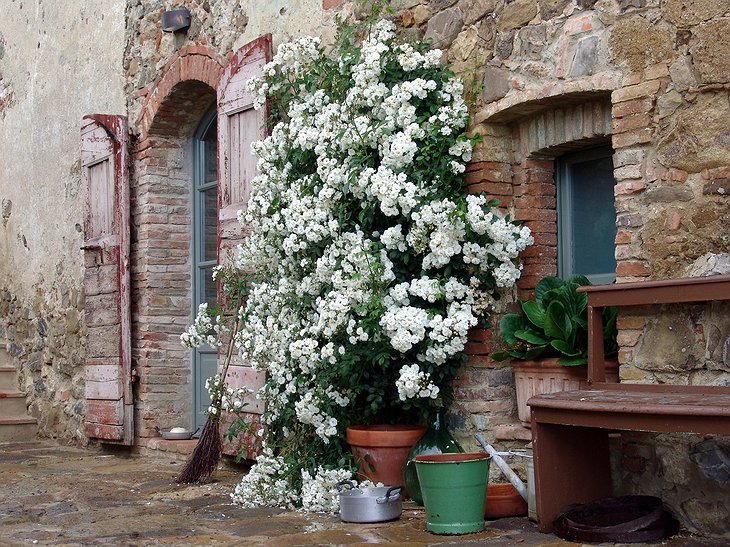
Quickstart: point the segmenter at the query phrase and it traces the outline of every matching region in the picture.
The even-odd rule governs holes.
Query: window
[[[217,261],[218,192],[217,185],[217,129],[215,108],[213,107],[204,116],[193,138],[193,243],[192,247],[193,265],[193,317],[197,312],[198,305],[208,303],[209,309],[217,304],[216,282],[212,278],[212,273]],[[194,427],[205,425],[206,416],[205,412],[210,404],[210,397],[205,387],[205,380],[217,373],[217,349],[206,346],[194,349],[193,369],[194,385],[193,391]]]
[[[616,215],[614,201],[614,184],[611,148],[601,148],[564,155],[556,164],[556,177],[558,200],[558,274],[565,279],[574,275],[585,275],[593,284],[612,283],[615,279],[616,262],[615,255]]]

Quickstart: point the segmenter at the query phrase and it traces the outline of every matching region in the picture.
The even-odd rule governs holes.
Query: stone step
[[[24,393],[13,390],[0,390],[0,416],[12,416],[23,415],[27,413],[26,398]]]
[[[23,442],[35,440],[37,435],[37,419],[26,416],[0,416],[0,443],[13,442]]]
[[[0,391],[7,390],[13,390],[17,389],[17,370],[12,366],[0,366]]]

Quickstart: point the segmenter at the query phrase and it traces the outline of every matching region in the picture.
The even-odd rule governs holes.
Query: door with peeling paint
[[[220,264],[226,264],[235,254],[236,247],[246,235],[246,229],[240,226],[237,219],[237,211],[246,209],[252,180],[256,173],[256,160],[251,151],[251,142],[265,137],[266,111],[253,109],[253,98],[246,84],[251,77],[263,75],[263,66],[272,58],[271,34],[267,34],[245,45],[234,53],[222,74],[217,88],[218,160],[219,240],[218,259]],[[237,355],[232,362],[227,375],[227,383],[233,387],[247,386],[255,391],[263,385],[266,376],[255,371]],[[253,419],[263,412],[262,402],[250,395],[245,409]],[[226,447],[229,454],[232,447]]]
[[[133,400],[132,393],[129,255],[129,189],[126,117],[111,115],[90,115],[83,118],[81,130],[81,163],[83,183],[85,191],[84,240],[82,248],[84,257],[85,321],[87,332],[87,354],[84,367],[86,410],[84,425],[87,437],[105,442],[129,445],[133,443]]]

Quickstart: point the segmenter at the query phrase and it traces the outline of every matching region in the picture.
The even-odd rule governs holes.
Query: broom
[[[177,484],[189,484],[199,482],[203,479],[211,476],[217,468],[222,453],[222,441],[219,430],[219,426],[222,410],[223,394],[225,390],[221,388],[215,391],[211,405],[213,411],[208,413],[208,418],[195,448],[176,480]],[[240,319],[238,313],[228,345],[221,376],[221,381],[224,386],[228,369],[232,359],[235,335],[238,331]]]

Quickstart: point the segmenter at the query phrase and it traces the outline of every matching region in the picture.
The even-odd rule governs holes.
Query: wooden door
[[[85,295],[85,322],[87,330],[87,354],[85,364],[85,391],[86,405],[85,430],[88,437],[105,442],[129,445],[133,444],[133,401],[132,394],[129,256],[129,189],[126,117],[111,115],[90,115],[83,118],[81,130],[81,167],[85,191],[84,242],[83,248],[85,269],[84,281]]]
[[[221,76],[217,89],[218,117],[218,165],[219,235],[218,264],[227,264],[230,256],[235,257],[236,246],[246,235],[246,229],[241,227],[237,220],[237,210],[245,210],[250,192],[250,183],[256,172],[256,161],[251,151],[251,142],[265,137],[266,111],[253,109],[253,99],[246,85],[249,78],[262,75],[264,66],[272,57],[271,35],[267,34],[240,48],[233,56]],[[238,357],[234,357],[227,376],[228,384],[234,387],[247,386],[256,390],[264,384],[265,376],[256,372]],[[253,420],[264,411],[261,402],[251,395],[247,401],[246,411],[251,413]]]

